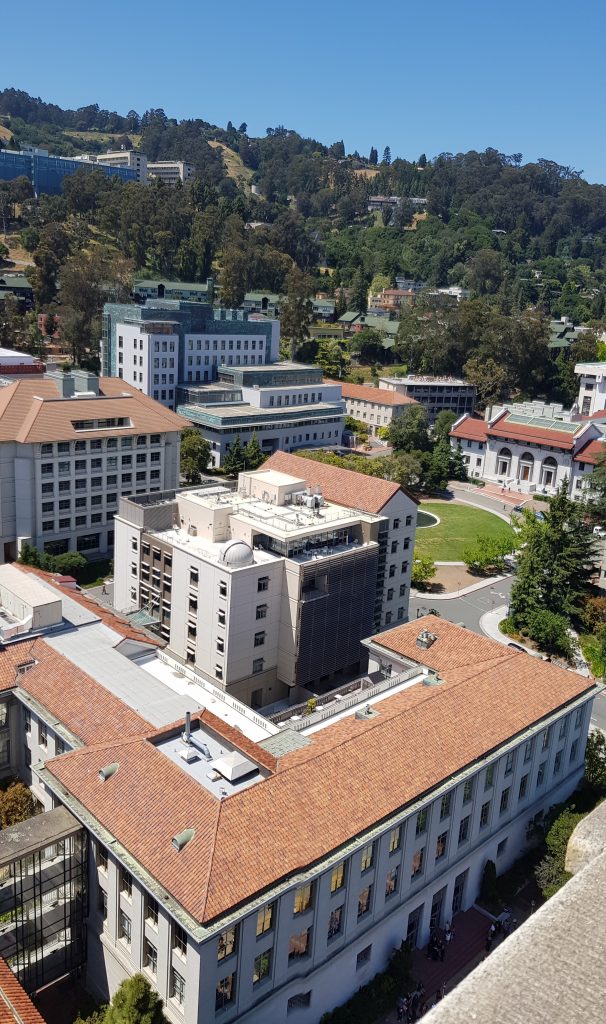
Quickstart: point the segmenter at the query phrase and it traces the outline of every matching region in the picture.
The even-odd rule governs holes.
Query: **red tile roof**
[[[360,385],[337,381],[325,378],[324,383],[329,384],[336,384],[341,386],[343,398],[356,400],[388,406],[400,406],[418,404],[414,399],[391,390],[364,385]]]
[[[486,442],[487,436],[488,425],[485,420],[474,417],[470,415],[466,415],[459,423],[454,426],[450,433],[452,437]]]
[[[580,417],[582,421],[601,420],[606,419],[606,409],[596,411],[590,415]]]
[[[591,440],[584,445],[574,456],[574,462],[583,462],[595,465],[606,456],[606,439],[601,438]]]
[[[572,451],[574,447],[574,434],[563,431],[538,426],[534,424],[523,424],[510,421],[507,415],[500,417],[493,425],[488,425],[487,436],[520,443],[532,443]],[[579,429],[583,426],[579,423]]]
[[[154,728],[149,722],[99,683],[81,670],[73,662],[56,651],[41,638],[25,640],[7,646],[0,650],[0,690],[19,688],[27,693],[45,708],[52,716],[85,744],[95,744],[105,740],[119,740],[126,736],[139,735]],[[20,674],[17,668],[28,663],[33,666]]]
[[[554,710],[595,689],[594,681],[540,661],[431,615],[373,638],[377,642],[438,670],[444,682],[431,688],[420,682],[380,702],[377,717],[362,722],[352,714],[310,735],[308,745],[280,758],[277,773],[220,801],[153,745],[153,735],[76,751],[48,762],[46,781],[58,780],[198,921],[209,922],[334,852],[369,829],[551,714]],[[195,835],[180,853],[171,847],[172,837],[185,828],[194,828]],[[424,627],[438,637],[428,651],[418,649],[415,639]],[[116,761],[120,769],[104,783],[97,778],[100,767]]]
[[[320,486],[326,499],[350,508],[374,514],[380,514],[392,497],[401,489],[398,484],[306,458],[279,451],[273,454],[264,464],[263,469],[273,469],[305,480],[309,486]],[[403,492],[417,504],[418,500],[408,493]]]
[[[44,1019],[20,984],[17,978],[4,959],[0,958],[0,1024],[45,1024]]]

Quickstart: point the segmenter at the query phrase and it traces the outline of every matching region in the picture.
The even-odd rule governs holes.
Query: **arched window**
[[[511,465],[511,451],[505,447],[499,451],[497,458],[497,476],[506,476],[509,474]]]
[[[541,471],[541,484],[546,487],[555,487],[558,464],[554,457],[550,456],[543,460]]]
[[[534,464],[534,457],[530,452],[526,452],[520,457],[519,464],[518,480],[530,482],[532,480]]]

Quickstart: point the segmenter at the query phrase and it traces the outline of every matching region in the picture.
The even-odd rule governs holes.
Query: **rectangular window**
[[[182,956],[186,958],[187,950],[187,935],[184,929],[179,925],[175,923],[173,930],[173,949]]]
[[[99,888],[98,893],[98,909],[104,922],[107,921],[108,909],[107,911],[108,905],[107,892],[101,888]]]
[[[144,943],[143,966],[149,970],[152,975],[157,976],[157,948],[145,937]]]
[[[263,658],[253,659],[252,668],[252,674],[258,674],[264,671],[264,660]]]
[[[399,865],[397,865],[388,871],[386,878],[385,897],[387,898],[396,893],[398,887],[399,871]]]
[[[342,905],[333,909],[330,915],[327,934],[327,939],[329,940],[341,933],[343,922],[343,914],[344,906]]]
[[[504,772],[505,776],[509,775],[513,772],[514,764],[514,751],[507,752],[505,763],[505,768]]]
[[[184,1005],[185,993],[185,979],[173,968],[171,968],[170,993],[172,999],[181,1007]]]
[[[262,592],[267,591],[269,587],[269,577],[265,576],[258,579],[257,591]]]
[[[529,775],[527,774],[521,778],[519,788],[519,801],[525,798],[527,794],[528,788],[528,783]]]
[[[444,820],[446,818],[450,815],[451,801],[451,794],[449,793],[443,796],[441,800],[440,811],[440,820]]]
[[[254,648],[264,645],[265,641],[265,632],[261,631],[254,634]]]
[[[579,729],[583,721],[584,709],[583,707],[579,707],[576,712],[575,717],[574,729]]]
[[[490,817],[490,813],[491,801],[488,801],[483,804],[481,808],[480,819],[480,829],[486,828],[489,822]]]
[[[468,814],[466,817],[462,818],[459,827],[458,844],[461,845],[467,841],[469,837],[470,821],[470,817]]]
[[[374,843],[370,843],[362,850],[361,861],[361,873],[367,870],[373,865],[374,849]]]
[[[428,814],[427,809],[423,809],[417,813],[416,830],[416,835],[418,836],[425,833],[427,829],[427,824]]]
[[[289,941],[288,960],[291,962],[296,959],[308,956],[310,951],[311,927],[301,933],[290,937]]]
[[[359,920],[370,911],[372,892],[372,885],[369,885],[360,892],[358,899],[357,919]]]
[[[412,859],[411,872],[411,878],[413,879],[423,873],[424,853],[425,848],[423,847],[415,852]]]
[[[484,789],[486,790],[490,789],[493,785],[494,779],[494,765],[491,765],[486,768],[485,774]]]
[[[542,752],[548,749],[550,743],[551,735],[551,726],[544,730],[541,734],[541,750]]]
[[[448,838],[448,831],[445,831],[438,836],[436,844],[436,848],[435,859],[436,861],[440,859],[445,856],[447,848]]]
[[[45,749],[47,746],[48,737],[47,734],[47,728],[45,723],[39,721],[38,728],[38,740],[40,747]]]
[[[537,774],[537,788],[543,785],[545,778],[546,762],[542,762],[539,766]]]
[[[331,875],[331,883],[330,888],[332,894],[342,888],[344,884],[345,870],[345,866],[344,862],[342,862],[333,868]]]
[[[312,899],[312,887],[311,882],[296,889],[294,896],[294,906],[293,913],[296,914],[303,912],[311,907]]]
[[[356,970],[358,970],[370,961],[372,948],[372,945],[369,945],[357,954],[356,961]]]
[[[267,605],[259,605],[256,609],[256,619],[259,620],[267,618]]]
[[[120,890],[128,899],[132,899],[132,875],[127,870],[122,868],[120,871]]]
[[[392,853],[399,849],[401,844],[401,826],[398,826],[391,830],[389,837],[389,853]]]
[[[534,739],[531,739],[526,742],[524,749],[524,763],[528,763],[532,758],[533,755]]]
[[[131,946],[131,919],[122,911],[119,912],[119,937],[126,945]]]
[[[556,753],[554,761],[553,774],[558,775],[561,769],[562,761],[563,750],[560,750]]]
[[[273,921],[274,905],[272,902],[257,912],[256,935],[259,936],[270,930],[273,926]]]
[[[24,726],[26,734],[31,734],[31,726],[32,722],[31,717],[31,711],[28,709],[24,709]]]
[[[500,814],[504,814],[508,810],[509,806],[510,792],[510,787],[507,787],[502,791],[500,799]]]
[[[562,739],[567,735],[569,719],[569,716],[567,716],[561,720],[559,732],[559,738]]]
[[[577,758],[578,754],[578,750],[579,740],[575,739],[571,746],[569,758],[569,763],[572,764]]]
[[[258,984],[270,975],[271,971],[272,955],[273,951],[271,948],[255,956],[253,967],[253,986]]]
[[[106,875],[108,871],[108,853],[107,849],[101,846],[98,846],[97,849],[96,861],[98,869],[102,871]]]
[[[150,896],[146,896],[146,903],[145,916],[147,921],[156,929],[158,925],[158,904],[156,900]]]
[[[474,779],[469,779],[464,783],[463,792],[463,803],[465,804],[471,801],[473,797],[474,785]]]

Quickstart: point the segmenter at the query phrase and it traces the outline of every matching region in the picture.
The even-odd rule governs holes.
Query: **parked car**
[[[525,653],[527,653],[525,649],[525,648],[520,645],[513,642],[509,642],[507,645],[508,647],[520,652]]]

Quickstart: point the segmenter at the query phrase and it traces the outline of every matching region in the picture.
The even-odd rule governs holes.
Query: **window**
[[[253,973],[253,986],[256,985],[269,976],[271,971],[272,955],[273,950],[271,948],[257,955],[254,960]]]
[[[461,845],[467,841],[469,837],[470,823],[470,817],[468,814],[466,817],[462,818],[459,826],[458,845]]]
[[[310,950],[311,927],[301,933],[290,937],[289,942],[288,960],[291,962],[296,959],[307,956]]]
[[[481,808],[480,819],[480,829],[484,829],[488,825],[490,817],[490,813],[491,801],[488,801],[483,804]]]
[[[104,922],[107,920],[108,907],[107,892],[103,889],[99,887],[98,894],[98,909]]]
[[[330,940],[342,932],[343,916],[344,905],[337,906],[339,907],[334,908],[330,915],[327,934],[327,939]]]
[[[396,572],[396,568],[395,564],[391,564],[389,568],[389,578],[393,578],[394,577]]]
[[[253,659],[252,668],[252,674],[258,674],[264,671],[264,660],[263,658]]]
[[[121,869],[120,874],[120,890],[128,899],[132,899],[132,875],[125,869]]]
[[[360,892],[358,899],[357,919],[359,920],[369,912],[371,907],[372,885],[369,885]]]
[[[544,782],[545,778],[546,762],[542,762],[539,766],[537,774],[537,787],[541,787]]]
[[[401,826],[398,826],[391,830],[389,837],[389,853],[392,853],[399,849],[401,844]]]
[[[418,836],[425,833],[427,829],[427,820],[428,816],[427,809],[424,809],[418,812],[416,824],[416,835]]]
[[[173,931],[173,949],[182,956],[185,957],[187,953],[187,935],[184,929],[179,925],[175,923]]]
[[[567,717],[563,718],[560,724],[559,734],[559,738],[562,739],[567,735],[568,729],[569,720],[569,716],[565,716]]]
[[[498,845],[496,855],[498,859],[505,853],[507,845],[507,837],[500,841]]]
[[[38,727],[38,740],[40,747],[46,749],[48,740],[47,729],[46,724],[42,722],[39,722]]]
[[[312,899],[312,885],[310,883],[296,889],[294,896],[294,906],[293,913],[296,914],[303,912],[311,907]]]
[[[97,849],[96,861],[98,869],[107,875],[108,869],[108,853],[107,849],[101,846],[98,846]]]
[[[369,945],[357,954],[356,961],[356,970],[360,969],[363,966],[369,961],[371,957],[372,945]]]
[[[575,739],[571,746],[569,758],[569,763],[571,764],[577,759],[579,742],[578,739]]]
[[[484,789],[486,790],[490,789],[493,785],[494,779],[494,765],[491,765],[486,768],[485,774]]]
[[[256,611],[256,619],[259,620],[267,618],[267,604],[257,606]]]
[[[561,769],[562,761],[563,750],[560,750],[556,753],[554,761],[553,774],[558,775]]]
[[[530,739],[532,740],[527,741],[524,748],[524,763],[528,763],[532,759],[534,743],[534,739]]]
[[[257,590],[259,592],[263,592],[268,590],[269,586],[269,577],[265,576],[258,579]]]
[[[576,712],[575,716],[575,720],[574,727],[576,729],[580,728],[583,720],[584,709],[583,707],[579,707]]]
[[[290,1014],[294,1010],[301,1010],[305,1007],[309,1007],[311,1000],[311,992],[298,992],[297,995],[292,995],[287,1003],[287,1014]]]
[[[445,831],[438,836],[436,844],[436,848],[435,859],[436,861],[440,859],[445,856],[447,848],[448,838],[448,831]]]
[[[145,937],[144,944],[143,966],[149,970],[154,976],[157,974],[157,948]]]
[[[398,547],[398,542],[399,541],[395,540],[391,542],[391,552],[392,554],[397,553]]]
[[[449,793],[443,796],[441,800],[440,813],[440,820],[444,820],[446,818],[450,815],[451,801],[451,794]]]
[[[500,799],[500,814],[504,814],[508,810],[509,806],[510,792],[510,787],[507,787],[502,791]]]
[[[529,775],[527,774],[521,778],[519,788],[519,801],[525,798],[527,794],[528,788],[528,783]]]
[[[131,919],[122,911],[119,912],[119,937],[126,945],[130,946],[131,942]]]
[[[270,930],[273,925],[273,919],[274,905],[272,902],[257,912],[256,935],[259,936]]]
[[[513,772],[514,762],[514,751],[507,752],[505,763],[505,769],[504,773],[506,776],[511,774]]]
[[[171,968],[170,991],[171,998],[180,1006],[183,1006],[185,995],[185,979],[173,968]]]
[[[548,749],[551,737],[551,726],[544,730],[541,734],[541,750],[542,752]]]
[[[424,852],[425,848],[423,847],[415,852],[412,859],[411,874],[412,879],[422,874],[423,870],[424,856]]]
[[[474,779],[469,779],[464,783],[463,792],[463,803],[465,804],[471,801],[473,797],[474,785]]]
[[[264,631],[261,631],[254,634],[254,647],[264,646],[265,641],[265,637],[266,635]]]
[[[344,884],[345,870],[345,866],[344,862],[342,862],[333,868],[331,875],[331,883],[330,888],[332,894],[342,888]]]
[[[396,865],[395,867],[389,870],[386,877],[385,896],[387,898],[397,892],[399,873],[399,865]]]
[[[156,929],[158,925],[158,904],[156,900],[150,896],[146,896],[146,901],[145,916],[147,921]]]
[[[24,709],[24,726],[26,734],[31,734],[31,711],[28,709]]]
[[[361,873],[367,870],[373,865],[374,849],[374,843],[371,843],[362,850],[361,861]]]

